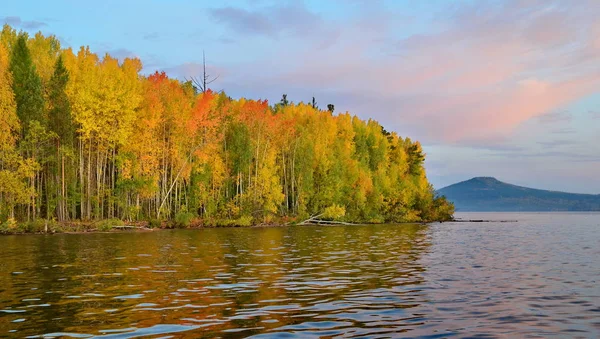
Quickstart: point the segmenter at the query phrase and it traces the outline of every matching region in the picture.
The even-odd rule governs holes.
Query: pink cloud
[[[364,117],[375,117],[391,128],[411,130],[411,134],[431,142],[443,140],[453,142],[494,138],[505,136],[526,120],[555,110],[600,89],[600,65],[589,61],[600,56],[600,24],[596,23],[600,8],[592,2],[511,1],[498,5],[477,2],[469,6],[458,7],[437,33],[417,35],[402,39],[392,38],[398,33],[382,10],[380,18],[372,18],[373,27],[388,29],[369,29],[365,20],[358,18],[360,25],[333,23],[324,30],[337,32],[336,38],[327,49],[317,50],[306,45],[306,36],[301,49],[275,49],[268,61],[255,63],[251,70],[265,70],[262,74],[250,73],[246,64],[239,68],[245,79],[252,77],[256,83],[274,83],[280,88],[297,89],[298,93],[313,92],[329,101],[336,99],[336,107],[345,108]],[[322,42],[321,37],[315,36],[315,45]]]
[[[521,81],[515,86],[496,92],[489,92],[481,93],[476,100],[450,98],[446,101],[442,101],[440,106],[445,107],[452,112],[461,112],[450,115],[443,115],[436,111],[430,112],[430,118],[442,122],[437,126],[437,130],[447,141],[459,141],[465,139],[485,139],[490,137],[506,135],[517,126],[530,118],[550,112],[554,109],[594,91],[600,82],[600,76],[595,75],[588,77],[555,83],[545,82],[533,79],[528,79]]]
[[[411,26],[418,22],[401,13],[393,12],[382,2],[357,2],[352,7],[355,11],[345,19],[324,17],[306,7],[302,2],[286,5],[265,7],[267,14],[229,8],[213,11],[219,23],[231,30],[243,29],[246,43],[269,43],[268,53],[246,59],[241,52],[239,63],[219,66],[211,65],[211,74],[220,74],[219,86],[232,95],[255,96],[277,101],[284,92],[293,101],[307,100],[314,95],[320,103],[335,103],[337,110],[347,110],[364,118],[377,118],[388,130],[395,130],[428,143],[448,142],[463,143],[505,139],[520,125],[534,117],[556,111],[577,100],[600,90],[600,24],[596,19],[600,14],[600,7],[595,0],[568,1],[538,0],[509,0],[504,2],[477,2],[451,5],[435,14],[429,33]],[[167,69],[174,75],[181,77],[198,76],[200,64],[188,63]],[[407,29],[423,33],[408,35],[402,33]],[[242,14],[247,20],[243,22],[233,20]],[[300,16],[292,21],[292,13]]]

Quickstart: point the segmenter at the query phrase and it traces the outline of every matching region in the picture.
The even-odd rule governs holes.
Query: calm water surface
[[[222,229],[162,231],[139,233],[0,237],[0,337],[203,338],[235,338],[252,336],[256,338],[365,337],[375,338],[406,337],[440,338],[451,337],[569,337],[594,338],[600,336],[600,214],[479,214],[458,214],[467,219],[518,219],[519,223],[454,223],[423,225],[378,225],[343,227],[300,227],[257,229]]]

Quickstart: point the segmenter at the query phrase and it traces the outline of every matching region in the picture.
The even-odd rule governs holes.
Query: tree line
[[[281,102],[271,105],[266,100],[233,99],[225,94],[194,86],[194,81],[177,81],[158,71],[148,76],[140,74],[142,63],[134,57],[120,61],[107,54],[101,58],[83,46],[77,51],[61,48],[58,38],[37,33],[32,37],[5,24],[0,35],[0,223],[9,220],[24,221],[42,219],[61,221],[88,221],[115,218],[126,220],[159,220],[196,219],[208,223],[227,220],[235,224],[252,224],[288,218],[297,220],[326,212],[333,218],[359,222],[397,222],[449,219],[454,209],[444,198],[436,197],[423,168],[424,154],[420,144],[387,131],[374,120],[365,121],[346,113],[334,114],[334,105],[319,110],[313,97],[312,103],[292,103],[284,96]]]

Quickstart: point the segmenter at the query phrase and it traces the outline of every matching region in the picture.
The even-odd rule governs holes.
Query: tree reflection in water
[[[422,315],[411,313],[411,309],[426,299],[419,287],[424,269],[418,260],[431,244],[427,225],[370,225],[341,227],[291,227],[287,228],[182,230],[139,233],[4,237],[0,283],[3,312],[0,316],[0,334],[15,330],[18,336],[64,333],[96,335],[119,335],[169,334],[180,338],[215,337],[242,337],[259,334],[276,334],[282,331],[305,335],[392,333],[406,330],[419,325]]]

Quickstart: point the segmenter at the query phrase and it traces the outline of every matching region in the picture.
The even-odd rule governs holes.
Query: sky
[[[3,2],[0,8],[0,21],[25,31],[56,35],[64,47],[89,46],[92,51],[120,58],[137,57],[143,61],[145,74],[163,70],[173,77],[182,79],[200,75],[203,50],[206,54],[208,73],[219,78],[210,86],[231,96],[279,101],[284,92],[292,102],[309,101],[314,96],[323,109],[331,102],[339,112],[348,111],[364,119],[376,119],[388,130],[421,142],[427,155],[426,166],[429,179],[437,189],[476,176],[492,176],[507,182],[536,188],[600,194],[600,20],[600,0],[423,1],[417,0],[278,0],[197,1],[187,0],[111,0],[97,1],[61,0],[47,1],[21,0]]]

